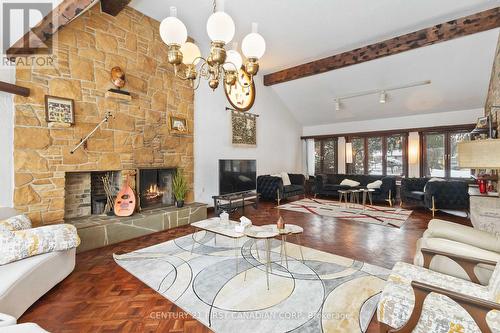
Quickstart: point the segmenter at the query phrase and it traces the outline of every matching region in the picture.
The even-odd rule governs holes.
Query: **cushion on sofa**
[[[287,185],[289,186],[284,186],[283,190],[285,193],[289,193],[297,191],[303,191],[304,189],[304,187],[300,185]]]
[[[20,215],[13,216],[3,220],[0,220],[0,231],[3,229],[10,231],[22,230],[29,229],[32,227],[31,221],[28,216],[22,214]]]
[[[344,190],[351,189],[351,187],[349,186],[343,185],[339,185],[327,184],[323,186],[325,190],[329,191],[333,191]]]
[[[381,185],[382,187],[383,182],[381,180],[377,180],[373,182],[367,184],[366,187],[369,189],[380,189]]]
[[[281,176],[283,183],[284,186],[288,186],[292,184],[291,183],[288,173],[284,172],[283,173],[282,171]]]
[[[406,193],[406,195],[409,198],[416,200],[423,201],[425,196],[425,192],[419,191],[413,191]]]
[[[350,179],[345,179],[339,184],[342,185],[352,187],[356,187],[360,185],[360,182],[355,181]]]

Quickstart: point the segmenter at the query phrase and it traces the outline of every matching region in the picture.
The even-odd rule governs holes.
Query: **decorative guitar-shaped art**
[[[136,205],[136,197],[134,192],[129,185],[129,175],[127,175],[126,183],[119,192],[115,201],[114,208],[114,212],[116,216],[121,216],[123,217],[130,216],[134,213]]]

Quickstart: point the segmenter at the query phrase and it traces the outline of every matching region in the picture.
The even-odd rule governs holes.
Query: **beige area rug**
[[[363,206],[359,204],[347,204],[329,200],[310,198],[300,200],[281,205],[277,208],[281,209],[312,214],[322,216],[332,217],[373,224],[395,227],[400,228],[407,220],[413,211],[400,208],[370,205]]]
[[[270,257],[272,262],[269,291],[266,282],[264,242],[241,238],[236,246],[232,239],[200,231],[194,234],[194,238],[190,235],[126,254],[114,256],[117,263],[136,277],[216,332],[240,333],[291,332],[335,332],[340,333],[365,332],[376,310],[380,294],[389,273],[387,269],[312,249],[303,247],[304,263],[301,259],[299,246],[286,242],[288,265],[280,258],[280,240],[272,240]]]

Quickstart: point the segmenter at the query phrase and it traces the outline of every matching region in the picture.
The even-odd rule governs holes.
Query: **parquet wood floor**
[[[20,318],[20,322],[35,322],[50,332],[154,332],[189,333],[210,332],[210,330],[121,268],[113,262],[112,254],[119,251],[127,252],[176,238],[194,232],[189,225],[78,254],[76,267],[73,273],[39,300]],[[415,210],[408,221],[400,229],[343,220],[290,211],[280,211],[286,222],[301,225],[305,229],[302,241],[305,246],[385,267],[390,268],[398,261],[412,262],[415,250],[415,244],[426,228],[431,216],[430,212],[423,210]],[[247,206],[244,214],[256,224],[276,223],[278,212],[273,203],[262,202],[257,210]],[[467,219],[439,213],[436,217],[467,225],[471,224]],[[375,318],[370,325],[369,332],[378,332],[378,324]],[[230,217],[237,220],[241,214],[235,213]]]

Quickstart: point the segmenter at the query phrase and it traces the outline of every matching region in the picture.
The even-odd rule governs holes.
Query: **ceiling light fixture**
[[[341,96],[335,98],[335,101],[343,100],[348,99],[364,96],[376,94],[380,94],[379,97],[379,103],[387,103],[387,92],[420,86],[431,84],[433,81],[429,80],[422,81],[416,82],[395,86],[388,87],[384,89],[377,89],[360,92]]]
[[[235,25],[233,19],[223,10],[224,0],[219,0],[219,12],[217,8],[217,3],[213,0],[213,13],[207,21],[207,33],[211,40],[210,52],[207,58],[202,57],[200,50],[194,43],[186,42],[188,36],[187,29],[183,22],[178,19],[176,7],[170,7],[170,16],[164,19],[160,25],[160,35],[162,39],[168,46],[168,62],[174,66],[175,75],[182,79],[190,81],[191,86],[196,90],[199,86],[201,78],[208,80],[209,85],[214,91],[222,78],[225,84],[232,86],[238,84],[244,87],[248,87],[252,84],[253,78],[259,70],[259,60],[265,52],[266,46],[265,40],[258,32],[257,23],[252,23],[252,31],[243,40],[241,49],[246,58],[245,63],[234,45],[232,50],[226,52],[225,47],[233,38],[235,33]],[[242,66],[251,79],[251,83],[240,83],[238,72]],[[197,68],[198,63],[202,64]]]
[[[384,91],[380,92],[380,94],[379,103],[384,104],[387,102],[387,93]]]
[[[341,109],[341,104],[339,99],[336,99],[335,102],[335,109],[336,111],[340,111]]]

